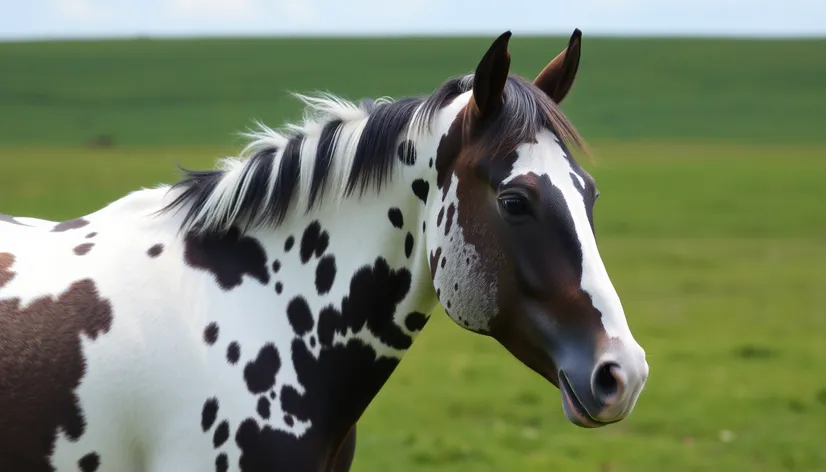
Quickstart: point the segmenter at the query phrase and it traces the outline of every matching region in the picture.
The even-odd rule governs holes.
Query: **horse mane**
[[[311,95],[293,94],[306,105],[302,124],[288,124],[278,132],[258,122],[257,130],[242,134],[250,140],[238,156],[220,159],[216,170],[183,170],[184,177],[170,188],[182,190],[161,212],[187,207],[180,229],[187,232],[200,233],[225,232],[234,226],[241,226],[243,232],[262,227],[277,227],[284,221],[289,207],[298,196],[297,207],[309,211],[329,193],[338,201],[353,196],[358,189],[360,197],[371,187],[377,192],[389,181],[397,163],[408,158],[413,140],[429,130],[439,111],[460,95],[472,90],[473,78],[473,74],[450,78],[429,96],[412,98],[365,100],[357,104],[327,93]],[[486,139],[494,140],[499,148],[531,140],[542,128],[551,128],[565,142],[582,147],[582,140],[572,124],[543,92],[522,78],[511,76],[507,80],[502,111],[486,133]]]

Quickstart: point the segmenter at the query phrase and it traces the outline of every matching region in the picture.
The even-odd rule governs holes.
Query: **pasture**
[[[826,41],[611,40],[589,38],[586,30],[579,80],[565,109],[594,148],[594,160],[580,159],[597,180],[602,195],[594,211],[601,252],[637,339],[647,350],[652,375],[633,415],[625,422],[598,430],[577,429],[564,420],[557,391],[490,340],[465,332],[437,312],[360,423],[355,471],[688,471],[817,471],[826,469],[826,368],[826,217],[826,138],[820,113],[826,105]],[[257,117],[273,127],[297,116],[297,104],[283,92],[327,89],[351,98],[429,92],[446,77],[473,69],[489,38],[442,40],[237,40],[0,44],[0,212],[62,220],[90,212],[131,190],[177,179],[176,162],[188,167],[211,167],[215,158],[236,153],[240,143],[234,135]],[[516,72],[530,77],[565,44],[562,39],[514,37],[511,53]],[[112,141],[104,147],[96,140],[103,135]]]

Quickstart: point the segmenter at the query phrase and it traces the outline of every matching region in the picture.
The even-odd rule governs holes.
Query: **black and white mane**
[[[429,131],[438,111],[460,95],[472,89],[474,77],[470,74],[449,79],[431,95],[417,98],[365,100],[358,105],[329,94],[311,96],[296,94],[306,105],[303,123],[277,131],[259,123],[257,131],[243,134],[251,140],[238,157],[222,159],[219,170],[185,170],[185,177],[171,188],[183,190],[163,211],[187,207],[181,230],[200,232],[225,231],[239,223],[245,230],[261,227],[276,227],[284,220],[289,207],[298,195],[300,206],[310,210],[321,202],[327,192],[332,192],[337,199],[363,194],[372,187],[377,193],[391,177],[397,162],[411,160],[413,148],[407,144]],[[566,142],[581,145],[581,139],[573,126],[548,96],[521,77],[510,76],[505,87],[503,110],[492,125],[486,139],[495,140],[504,151],[532,138],[542,129],[552,129]]]

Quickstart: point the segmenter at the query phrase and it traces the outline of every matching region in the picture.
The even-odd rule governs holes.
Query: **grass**
[[[351,39],[268,39],[152,40],[21,43],[0,43],[0,146],[78,146],[105,135],[119,145],[188,146],[224,146],[237,144],[235,133],[248,127],[254,118],[276,125],[299,116],[299,103],[288,96],[287,91],[329,90],[352,99],[388,95],[396,97],[429,93],[448,77],[473,70],[493,38]],[[822,111],[826,106],[826,40],[790,40],[758,41],[698,39],[611,39],[590,37],[586,31],[577,83],[565,107],[578,127],[591,139],[634,140],[643,139],[825,144],[826,134],[821,132]],[[565,45],[568,38],[514,37],[511,42],[514,72],[531,79]]]
[[[633,416],[625,422],[600,430],[579,430],[563,419],[558,391],[521,365],[492,340],[467,333],[437,313],[362,420],[355,470],[517,471],[564,470],[611,472],[723,470],[815,471],[826,462],[822,441],[826,434],[826,372],[821,367],[826,355],[826,290],[826,223],[821,208],[826,199],[826,146],[692,144],[607,142],[596,145],[596,163],[586,165],[598,180],[602,195],[596,209],[596,227],[603,256],[624,304],[633,331],[648,353],[652,376]],[[230,148],[63,149],[22,149],[0,148],[0,200],[6,212],[61,219],[86,213],[129,190],[175,179],[174,161],[193,167],[211,167],[213,158],[233,152]]]

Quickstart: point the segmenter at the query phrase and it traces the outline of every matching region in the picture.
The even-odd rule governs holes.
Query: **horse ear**
[[[579,29],[575,29],[569,41],[567,48],[557,55],[539,74],[534,81],[534,84],[542,90],[557,104],[561,103],[570,90],[575,79],[580,60],[581,48],[581,38],[582,34]]]
[[[474,75],[473,90],[473,101],[479,117],[485,117],[497,111],[502,105],[503,93],[509,72],[510,60],[508,49],[508,42],[511,36],[511,31],[506,31],[495,40],[481,60],[477,67]]]

